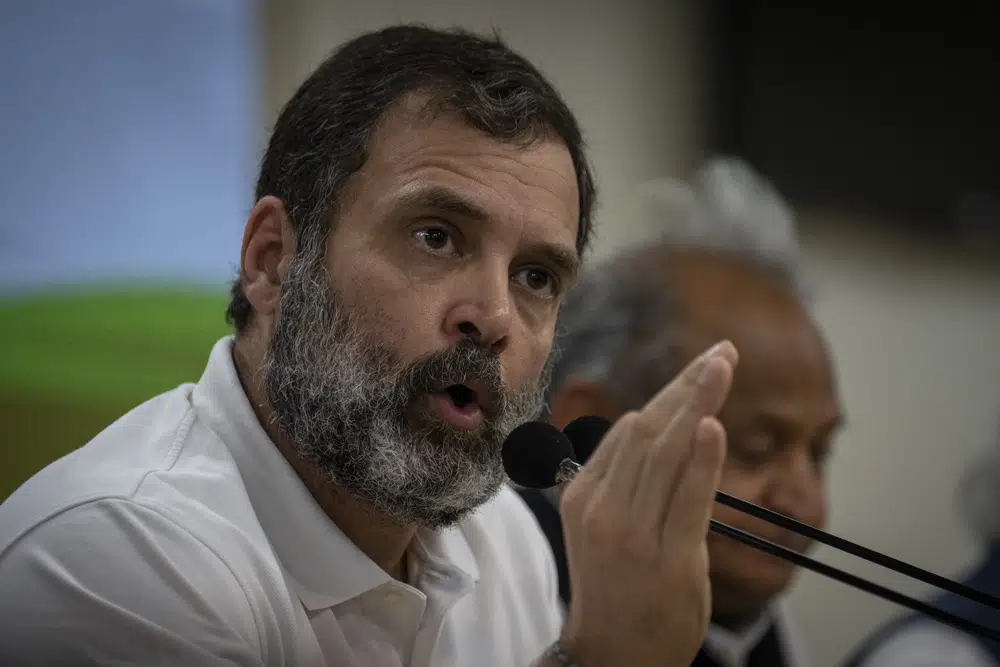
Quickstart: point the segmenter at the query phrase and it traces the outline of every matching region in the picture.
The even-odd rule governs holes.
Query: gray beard
[[[550,362],[534,385],[509,393],[502,384],[500,356],[466,338],[453,347],[407,364],[400,362],[394,349],[377,341],[378,322],[367,322],[339,305],[323,261],[296,260],[282,286],[279,313],[262,368],[263,387],[279,431],[292,442],[300,456],[311,461],[331,484],[368,504],[379,514],[395,522],[433,528],[451,526],[494,496],[506,480],[500,452],[505,438],[516,426],[540,415],[550,374]],[[491,398],[484,425],[474,430],[461,430],[421,410],[431,392],[473,379],[487,388]]]

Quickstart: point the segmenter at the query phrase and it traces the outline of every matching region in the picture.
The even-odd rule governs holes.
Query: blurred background
[[[268,0],[0,0],[0,417],[6,426],[0,462],[0,500],[46,463],[79,446],[134,405],[181,382],[198,380],[212,343],[225,332],[226,283],[235,272],[259,154],[280,106],[330,49],[358,32],[405,20],[498,31],[549,75],[581,119],[597,170],[601,198],[597,258],[649,232],[623,222],[630,190],[641,181],[662,176],[686,177],[706,156],[721,152],[742,156],[772,180],[797,209],[820,310],[839,367],[849,423],[831,462],[832,532],[933,571],[952,576],[976,557],[976,544],[956,513],[954,497],[962,469],[994,437],[1000,395],[1000,168],[998,46],[983,2],[891,11],[857,3],[663,0]],[[792,608],[819,667],[833,666],[868,632],[899,609],[806,572],[792,593]],[[925,588],[822,548],[818,558],[914,595]]]

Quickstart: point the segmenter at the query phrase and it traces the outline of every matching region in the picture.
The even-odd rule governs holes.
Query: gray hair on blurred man
[[[841,422],[841,409],[832,363],[823,337],[812,316],[793,215],[774,187],[740,159],[720,158],[708,162],[688,184],[663,179],[642,184],[633,200],[635,221],[653,233],[647,240],[619,252],[592,269],[571,294],[562,312],[549,404],[551,421],[560,428],[581,415],[599,415],[613,421],[644,403],[668,379],[676,375],[710,341],[723,338],[733,341],[742,356],[731,391],[719,417],[727,432],[728,452],[720,490],[818,527],[825,525],[827,508],[823,469]],[[713,534],[709,541],[713,623],[694,665],[724,665],[731,667],[802,665],[802,651],[776,598],[788,587],[796,570],[791,564]],[[522,496],[533,510],[555,551],[563,600],[571,599],[558,514],[558,493],[524,491]],[[800,552],[811,547],[806,539],[722,506],[715,506],[715,518]],[[576,452],[584,460],[591,452]]]
[[[981,639],[918,615],[910,614],[893,621],[868,639],[846,665],[865,667],[1000,667],[1000,642]],[[1000,430],[998,430],[991,448],[983,455],[972,461],[959,485],[960,508],[965,519],[984,546],[985,552],[977,564],[961,580],[966,586],[1000,597]],[[931,602],[935,606],[982,625],[1000,630],[1000,612],[953,594],[944,594]]]

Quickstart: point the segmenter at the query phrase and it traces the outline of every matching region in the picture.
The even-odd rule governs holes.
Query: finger
[[[712,359],[721,358],[731,366],[735,366],[738,360],[738,353],[730,341],[722,341],[700,355],[685,368],[678,376],[655,395],[640,411],[641,422],[648,422],[650,430],[658,434],[667,428],[677,410],[688,401],[688,395],[697,391],[701,384],[700,379],[706,366]]]
[[[627,511],[632,506],[636,487],[641,474],[650,438],[643,436],[636,428],[638,417],[636,413],[629,413],[625,418],[621,431],[614,440],[608,440],[609,461],[606,469],[602,475],[597,491],[598,500]]]
[[[697,389],[688,396],[688,401],[676,410],[669,424],[655,441],[650,449],[635,492],[635,511],[648,516],[658,526],[662,526],[668,515],[676,488],[681,482],[684,470],[688,464],[693,452],[693,444],[699,424],[704,418],[713,415],[721,409],[732,382],[733,369],[725,358],[708,359],[697,382]]]
[[[583,470],[578,473],[575,479],[583,478],[597,479],[602,478],[608,470],[615,455],[616,450],[621,449],[616,443],[626,442],[628,438],[626,434],[630,429],[632,420],[634,420],[634,413],[628,413],[616,421],[605,435],[588,460]]]
[[[628,415],[630,422],[611,446],[605,448],[605,458],[602,463],[603,494],[633,506],[645,472],[651,468],[648,459],[655,443],[662,435],[676,415],[684,412],[686,406],[699,405],[702,400],[699,395],[704,389],[706,368],[712,363],[722,363],[715,359],[717,355],[732,355],[735,351],[730,343],[715,346],[694,360],[655,398],[641,412]],[[656,502],[646,509],[652,512],[657,526],[661,526],[664,495],[669,496],[669,483],[674,476],[668,474],[657,479],[654,487],[648,495],[655,496]]]
[[[563,518],[567,516],[568,506],[574,507],[577,515],[588,512],[587,508],[621,508],[623,512],[628,510],[630,497],[622,487],[628,485],[627,493],[631,493],[632,480],[611,472],[612,460],[617,450],[627,448],[630,438],[631,425],[635,417],[634,413],[629,413],[618,419],[599,444],[584,467],[566,486],[562,494]]]
[[[657,475],[657,479],[644,483],[648,489],[637,508],[636,499],[650,468],[649,455],[671,421],[705,403],[708,410],[718,410],[712,391],[718,393],[716,365],[729,365],[713,355],[730,353],[724,347],[716,346],[691,363],[668,387],[675,391],[660,394],[659,410],[667,411],[666,420],[663,415],[646,413],[648,406],[638,413],[630,413],[618,421],[597,449],[601,451],[601,459],[591,474],[602,480],[594,489],[595,501],[619,503],[645,512],[660,527],[664,516],[664,502],[669,498],[676,474]],[[685,428],[692,432],[697,418],[681,420],[675,430]],[[677,460],[670,461],[669,452],[661,457],[666,459],[664,470],[676,470]],[[684,436],[685,445],[690,445],[691,432]],[[706,391],[710,392],[707,399],[700,395]],[[697,412],[698,417],[711,412]],[[661,463],[653,463],[654,467],[661,467]],[[586,467],[594,465],[593,458]]]
[[[705,541],[726,454],[726,433],[720,422],[715,417],[706,417],[698,424],[690,458],[683,471],[663,527],[663,548],[683,548],[700,544]]]

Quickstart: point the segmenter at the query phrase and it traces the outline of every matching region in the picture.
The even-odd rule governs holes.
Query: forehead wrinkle
[[[504,154],[498,156],[500,159],[518,164],[523,168],[535,171],[542,171],[555,177],[561,185],[566,186],[573,191],[570,200],[570,211],[575,217],[579,217],[578,207],[577,184],[571,161],[568,163],[574,173],[573,178],[567,178],[563,170],[553,165],[545,164],[528,165],[522,160],[517,159],[516,155]],[[553,198],[561,199],[558,193],[538,185],[536,181],[525,180],[520,173],[520,169],[508,171],[503,171],[493,166],[488,166],[484,169],[493,172],[498,172],[527,188],[535,190],[541,190]]]
[[[566,229],[559,210],[558,196],[547,189],[519,178],[500,168],[483,167],[482,171],[517,183],[529,188],[541,191],[547,195],[541,198],[543,206],[528,205],[519,199],[512,199],[498,187],[493,179],[483,178],[482,174],[473,173],[477,170],[459,162],[445,164],[435,159],[429,161],[411,172],[402,190],[416,192],[425,189],[430,190],[436,187],[453,192],[457,198],[464,199],[484,212],[487,218],[497,223],[506,217],[513,219],[522,229],[539,227],[549,224],[567,232],[570,238],[565,249],[576,255],[574,230]],[[474,182],[481,187],[471,189],[449,183],[433,174],[439,170],[447,176],[457,175]],[[385,195],[385,199],[393,201],[401,198],[400,191]],[[488,192],[488,196],[483,196],[483,191]],[[540,217],[532,212],[542,213]]]
[[[567,232],[568,238],[565,250],[573,256],[578,257],[575,243],[576,230],[566,228],[565,222],[562,218],[565,213],[569,213],[572,223],[578,225],[579,219],[577,200],[573,198],[569,208],[564,211],[564,203],[558,193],[521,178],[518,174],[494,168],[487,168],[487,171],[509,179],[526,188],[544,193],[541,197],[532,200],[531,204],[518,201],[509,202],[504,194],[489,181],[482,184],[507,206],[515,209],[514,217],[522,230],[521,234],[522,238],[528,235],[528,229],[536,229],[549,224],[561,231]],[[553,174],[559,174],[559,170],[546,166],[540,168]],[[549,245],[563,245],[558,241],[552,239]]]
[[[541,190],[558,198],[555,192],[538,185],[538,179],[530,174],[521,175],[520,171],[542,172],[557,179],[561,185],[573,190],[569,198],[572,212],[578,217],[578,198],[575,168],[561,144],[539,141],[523,146],[487,139],[496,149],[485,153],[481,148],[470,148],[468,142],[456,138],[450,141],[443,141],[437,146],[425,144],[418,149],[409,151],[407,155],[396,155],[403,160],[401,171],[418,170],[425,166],[441,167],[487,185],[482,178],[468,172],[478,169],[503,178],[533,190]],[[522,157],[527,152],[565,152],[566,164],[573,175],[568,175],[561,169],[544,161],[540,164],[530,162]],[[504,169],[502,165],[514,165],[515,169]],[[474,158],[472,165],[465,160],[468,156]]]

